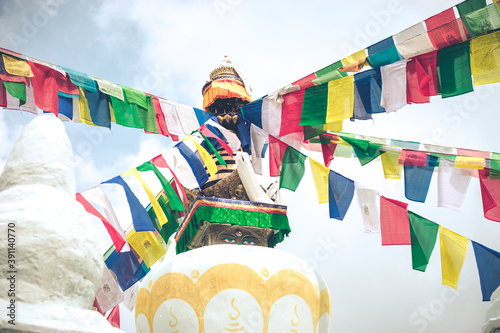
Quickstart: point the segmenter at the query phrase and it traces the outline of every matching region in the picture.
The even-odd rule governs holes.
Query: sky
[[[326,1],[197,0],[183,1],[143,1],[47,0],[43,1],[14,0],[0,2],[0,46],[42,60],[79,71],[181,103],[202,108],[201,88],[225,54],[245,72],[253,89],[253,98],[259,98],[353,53],[457,4],[458,0]],[[332,299],[331,333],[391,332],[398,333],[431,332],[479,332],[485,320],[485,313],[490,304],[482,300],[474,254],[470,244],[457,290],[442,285],[439,252],[437,244],[425,273],[412,270],[410,246],[381,246],[380,235],[364,233],[356,197],[343,221],[329,220],[327,204],[318,205],[309,167],[306,163],[306,175],[295,193],[283,190],[283,203],[287,205],[292,234],[277,248],[309,261],[328,284]],[[395,113],[378,115],[371,121],[344,122],[345,132],[479,150],[500,152],[497,124],[499,107],[495,101],[500,85],[476,87],[475,92],[445,100],[434,96],[429,104],[407,106]],[[110,130],[76,123],[65,123],[76,160],[76,191],[81,191],[122,173],[171,148],[172,142],[169,138],[115,125]],[[410,210],[468,238],[500,252],[500,225],[483,217],[478,179],[472,179],[462,211],[457,212],[437,207],[437,172],[433,177],[426,203],[409,202],[404,196],[404,180],[384,180],[380,159],[362,167],[356,159],[336,158],[331,165],[332,169],[388,197],[409,203]],[[0,171],[20,131],[35,115],[2,109],[0,113]],[[122,330],[134,333],[133,316],[122,306]],[[314,152],[309,154],[319,162],[322,158]]]

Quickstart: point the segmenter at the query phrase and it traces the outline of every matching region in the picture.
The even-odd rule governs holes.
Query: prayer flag
[[[95,300],[97,304],[97,308],[104,313],[116,306],[124,300],[123,293],[115,278],[109,269],[105,264],[103,268],[103,273],[100,286],[95,295]]]
[[[329,167],[329,166],[331,162],[334,158],[334,154],[337,146],[337,144],[333,143],[321,143],[323,157],[325,166]]]
[[[433,174],[434,168],[438,162],[439,158],[434,156],[429,155],[425,166],[416,166],[404,165],[405,191],[405,197],[410,200],[420,202],[425,202],[431,180]]]
[[[189,134],[198,129],[200,125],[199,125],[197,117],[193,107],[187,105],[176,103],[176,109],[179,121],[185,134]]]
[[[125,95],[123,101],[110,95],[110,100],[115,118],[116,124],[121,125],[126,127],[137,128],[143,128],[138,109],[137,104],[129,103],[127,98]]]
[[[394,63],[400,60],[404,59],[400,54],[396,46],[391,47],[370,56],[367,59],[367,61],[370,65],[374,69]]]
[[[497,3],[493,3],[485,7],[467,14],[461,18],[471,36],[476,37],[498,29],[500,28],[500,11],[499,7]]]
[[[163,156],[160,154],[151,160],[151,161],[156,167],[167,168],[175,179],[174,185],[178,188],[177,195],[179,191],[180,192],[182,193],[182,197],[185,203],[187,204],[188,199],[182,186],[181,187],[181,183],[174,172],[172,170],[165,160]]]
[[[400,154],[392,151],[386,151],[385,153],[381,155],[381,159],[383,167],[384,175],[386,179],[400,179],[401,177],[402,166],[398,161]]]
[[[159,97],[153,96],[152,98],[154,110],[155,112],[155,117],[157,129],[159,134],[166,136],[171,136],[173,141],[178,141],[178,137],[170,134],[165,118],[165,116],[161,108],[160,102],[158,98]]]
[[[460,17],[462,17],[472,12],[480,9],[486,6],[486,1],[484,0],[466,0],[456,5],[456,7],[459,13]]]
[[[442,280],[442,284],[457,289],[459,276],[466,256],[467,248],[469,240],[464,237],[441,226],[439,226],[440,242],[441,258]]]
[[[420,55],[417,57],[420,67],[417,71],[419,76],[419,85],[420,91],[423,96],[436,96],[438,93],[437,65],[437,51],[433,51],[428,53]]]
[[[54,70],[55,78],[56,81],[58,94],[60,93],[70,95],[72,96],[65,96],[68,97],[79,97],[76,95],[79,95],[78,86],[71,82],[72,81],[68,78],[64,72],[64,74],[58,71]]]
[[[491,296],[496,289],[500,286],[500,253],[481,244],[471,241],[473,246],[477,266],[478,270],[483,298],[483,301],[490,301]]]
[[[438,93],[444,98],[452,97],[473,91],[473,87],[470,63],[470,52],[469,41],[443,48],[437,51],[437,65]]]
[[[269,151],[270,173],[270,177],[276,177],[280,176],[280,170],[285,153],[288,147],[288,145],[280,140],[271,135],[269,137]]]
[[[371,143],[370,141],[353,138],[351,138],[344,136],[340,136],[344,141],[351,145],[361,165],[364,165],[370,162],[381,154],[380,148],[382,145]]]
[[[155,231],[154,227],[151,221],[144,208],[139,201],[128,185],[121,176],[117,176],[102,183],[118,184],[123,187],[126,195],[132,217],[134,228],[137,231]]]
[[[321,84],[323,85],[313,86],[306,89],[305,90],[303,101],[300,121],[300,125],[304,126],[324,124],[326,123],[327,110],[328,104],[328,98],[329,84]]]
[[[354,76],[348,76],[338,80],[330,81],[328,84],[328,103],[326,113],[326,123],[331,123],[341,121],[344,119],[349,118],[353,116],[354,90]]]
[[[158,129],[157,124],[156,113],[154,104],[153,99],[151,95],[146,95],[147,108],[138,107],[141,122],[144,129],[147,133],[153,133],[158,134]]]
[[[98,87],[101,92],[108,95],[118,99],[122,101],[124,101],[124,96],[123,89],[118,85],[114,83],[105,80],[90,76],[90,78],[91,78],[97,82]]]
[[[200,126],[202,125],[211,118],[211,114],[208,112],[204,110],[196,108],[193,108],[199,125]]]
[[[424,151],[420,151],[408,149],[403,149],[398,159],[399,160],[399,164],[410,166],[426,166],[427,159],[428,153]],[[392,141],[391,144],[392,146]]]
[[[330,170],[328,183],[329,207],[329,211],[330,217],[339,220],[343,220],[349,208],[353,198],[355,188],[354,181],[345,177],[342,175]]]
[[[463,23],[461,18],[457,18],[447,23],[428,32],[430,39],[432,43],[436,49],[440,49],[450,45],[456,44],[465,41],[471,37]]]
[[[308,157],[290,146],[289,145],[284,154],[282,163],[280,179],[279,188],[285,188],[294,191],[296,190],[301,181],[305,171],[304,161]]]
[[[347,73],[344,73],[338,70],[343,66],[342,61],[338,61],[334,63],[316,72],[315,71],[316,79],[312,79],[312,82],[316,85],[324,84],[325,83],[342,78],[347,76]]]
[[[111,128],[111,119],[108,96],[100,91],[94,92],[87,90],[85,93],[87,100],[91,119],[93,124],[104,127]]]
[[[435,48],[433,45],[427,32],[423,33],[396,45],[397,50],[404,59],[415,57],[435,50]]]
[[[168,127],[170,133],[174,135],[183,135],[185,134],[180,121],[177,111],[176,105],[163,99],[159,99],[161,108],[164,114],[166,123]]]
[[[372,119],[372,115],[366,111],[363,101],[359,93],[359,91],[357,86],[355,83],[354,88],[354,96],[353,111],[353,115],[351,119],[350,118],[351,121],[360,120],[365,120]]]
[[[96,82],[86,74],[68,68],[62,67],[61,67],[67,74],[72,82],[77,86],[88,91],[97,92],[97,89]]]
[[[215,179],[215,176],[218,171],[217,167],[214,161],[211,156],[206,149],[201,146],[194,137],[190,135],[185,140],[193,143],[195,146],[202,160],[206,167],[209,172],[212,179]]]
[[[385,109],[380,106],[381,98],[381,88],[382,84],[381,75],[380,69],[372,69],[366,71],[355,74],[354,76],[356,88],[357,88],[365,110],[368,114],[385,112]]]
[[[246,119],[256,126],[257,126],[262,129],[262,109],[263,99],[261,98],[245,105],[241,108],[243,116]]]
[[[480,170],[484,169],[485,162],[485,158],[480,157],[462,156],[456,156],[455,161],[455,166],[456,168],[460,168],[475,169]]]
[[[431,17],[425,20],[425,23],[428,31],[430,31],[443,25],[455,19],[455,15],[454,10],[453,8],[448,8],[442,12]]]
[[[222,139],[219,137],[204,124],[200,127],[200,131],[203,135],[207,137],[216,139],[219,144],[225,149],[229,156],[233,156],[233,152],[229,145]]]
[[[270,134],[274,136],[279,136],[280,128],[277,124],[281,124],[282,104],[268,97],[264,97],[262,104],[262,128]]]
[[[127,235],[127,240],[130,245],[138,254],[144,261],[144,262],[149,269],[161,256],[165,254],[165,251],[161,245],[158,241],[155,235],[152,231],[140,232],[136,232],[133,228]]]
[[[366,59],[367,55],[366,54],[366,49],[363,49],[341,60],[342,64],[345,66],[347,66],[351,64],[356,63],[360,60],[362,59]]]
[[[453,161],[445,158],[441,158],[438,170],[438,207],[445,207],[453,210],[460,211],[466,195],[472,174],[471,170],[455,168]]]
[[[329,184],[329,179],[330,169],[320,163],[317,162],[310,158],[309,159],[310,165],[313,178],[319,201],[320,204],[325,203],[329,201],[329,190],[328,192]]]
[[[417,56],[411,59],[407,64],[406,70],[407,84],[407,104],[418,103],[430,103],[430,97],[422,94],[420,87],[428,83],[431,79],[422,67]]]
[[[84,208],[87,212],[97,217],[102,221],[112,240],[114,245],[117,252],[120,252],[125,243],[125,241],[117,230],[89,203],[80,193],[76,193],[76,199]]]
[[[411,241],[412,265],[413,269],[425,272],[426,268],[435,245],[439,228],[439,225],[408,210],[409,221],[410,225]]]
[[[372,45],[367,47],[367,51],[369,57],[377,53],[381,52],[394,46],[395,44],[392,36],[389,37]]]
[[[487,219],[498,222],[500,222],[500,179],[496,179],[489,176],[490,169],[479,170],[479,176],[484,215]]]
[[[394,41],[396,45],[415,37],[423,34],[427,32],[424,22],[420,22],[394,35],[393,36]]]
[[[20,104],[25,104],[26,102],[26,84],[24,83],[12,82],[4,81],[4,85],[7,91],[11,96],[20,100]]]
[[[250,155],[251,155],[251,149],[250,144],[251,146],[250,127],[250,122],[249,122],[242,117],[242,116],[238,114],[237,117],[237,132],[238,136],[241,140],[241,144],[242,150]]]
[[[398,110],[407,104],[406,87],[407,78],[406,77],[406,72],[407,60],[403,60],[392,64],[387,65],[381,68],[382,88],[381,106],[385,109],[387,113],[394,112]]]
[[[199,187],[208,181],[208,175],[204,168],[202,163],[189,147],[182,141],[175,146],[178,150],[182,156],[187,162],[192,172],[195,176]]]
[[[241,143],[240,139],[236,135],[220,125],[211,119],[206,123],[207,126],[211,126],[214,127],[221,132],[223,136],[227,139],[228,144],[233,152],[237,151],[241,148]]]
[[[471,48],[471,72],[473,76],[474,85],[479,85],[500,82],[500,32],[496,32],[494,33],[482,36],[472,39],[470,44]]]
[[[35,103],[41,110],[53,113],[57,116],[58,114],[58,96],[57,89],[58,87],[56,79],[56,74],[54,70],[50,68],[34,62],[28,62],[29,65],[34,74],[32,80]]]
[[[279,136],[284,136],[288,134],[299,132],[303,132],[302,126],[300,124],[301,113],[305,90],[306,89],[303,89],[284,95],[284,100],[282,104],[281,121],[280,131]]]
[[[86,124],[95,126],[95,125],[92,121],[89,108],[88,105],[88,101],[86,97],[86,91],[82,88],[79,87],[80,95],[79,99],[78,97],[79,113],[81,121],[82,122]]]
[[[124,95],[130,104],[131,103],[136,104],[144,109],[148,109],[147,100],[147,96],[142,92],[138,90],[131,88],[123,86],[120,87],[123,89]]]
[[[125,291],[142,278],[149,272],[149,268],[143,262],[141,265],[132,251],[122,252],[118,253],[113,249],[109,256],[105,260],[106,265],[111,269],[116,276],[119,284],[122,290]]]
[[[31,67],[25,60],[5,54],[2,54],[3,66],[6,73],[13,75],[21,76],[26,77],[34,77]]]
[[[381,196],[380,199],[380,221],[382,245],[411,245],[411,239],[408,213],[407,208],[408,204],[403,202]]]
[[[361,215],[363,220],[364,228],[366,233],[380,233],[380,218],[379,212],[376,201],[377,195],[377,191],[372,189],[368,189],[357,183],[355,184],[359,206],[361,211]]]
[[[252,165],[254,170],[256,174],[262,175],[263,171],[262,166],[262,160],[263,156],[264,148],[269,142],[269,135],[267,132],[253,124],[251,124],[251,130],[250,128],[251,138],[251,145]]]
[[[120,327],[120,316],[119,305],[116,305],[110,313],[107,318],[107,320],[111,325],[111,326],[115,327],[119,329]]]

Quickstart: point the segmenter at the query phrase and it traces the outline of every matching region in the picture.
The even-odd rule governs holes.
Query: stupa
[[[290,230],[285,206],[276,203],[273,186],[264,188],[260,186],[245,153],[240,151],[231,156],[227,153],[223,155],[228,167],[222,166],[215,158],[219,171],[214,179],[204,184],[200,189],[188,191],[189,208],[175,236],[177,256],[152,268],[142,281],[137,296],[135,312],[137,332],[289,332],[326,333],[329,326],[331,311],[330,294],[325,282],[314,270],[310,264],[285,252],[272,248],[286,237]],[[204,107],[217,118],[218,123],[238,136],[238,127],[245,121],[239,111],[240,107],[251,100],[250,89],[242,73],[225,57],[220,66],[213,71],[203,89]]]

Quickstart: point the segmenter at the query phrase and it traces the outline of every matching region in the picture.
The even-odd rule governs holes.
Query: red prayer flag
[[[100,314],[104,316],[104,313],[100,307],[98,302],[96,298],[94,300],[93,307],[97,309],[95,310],[100,313]]]
[[[5,74],[0,74],[0,80],[8,82],[23,83],[25,83],[29,88],[30,84],[30,78],[28,77],[19,76],[10,74],[6,72]]]
[[[409,166],[426,166],[427,154],[427,152],[411,150],[403,149],[398,159],[399,164]]]
[[[427,84],[431,79],[424,69],[422,67],[417,57],[410,60],[407,64],[406,70],[407,82],[407,104],[418,103],[430,103],[430,97],[422,94],[420,87]]]
[[[300,122],[302,106],[304,97],[305,89],[302,89],[297,91],[284,95],[284,100],[282,104],[281,118],[280,137],[293,133],[303,133],[303,126],[299,125]]]
[[[76,193],[76,200],[83,205],[84,209],[89,213],[99,218],[103,223],[109,234],[116,249],[117,253],[121,251],[122,247],[125,245],[125,241],[119,232],[96,210],[80,193]]]
[[[419,81],[420,91],[423,96],[436,96],[438,92],[437,89],[437,50],[424,54],[420,55],[416,57],[417,58],[423,72],[419,72]],[[425,77],[425,73],[431,80],[420,79]]]
[[[409,220],[407,208],[408,204],[403,202],[381,196],[380,199],[380,221],[381,231],[382,245],[411,245],[411,238]]]
[[[452,21],[456,19],[453,7],[450,8],[425,20],[425,23],[427,27],[427,30],[430,31]]]
[[[155,112],[155,117],[158,131],[158,135],[159,134],[166,136],[171,136],[173,141],[179,141],[178,136],[174,135],[173,135],[169,132],[164,113],[163,113],[158,97],[154,96],[152,96],[153,103]]]
[[[281,167],[285,152],[288,147],[288,145],[280,140],[269,134],[269,151],[270,173],[270,177],[276,177],[280,176],[280,167]]]
[[[484,169],[479,171],[479,175],[484,214],[485,218],[493,221],[500,222],[500,179],[494,178],[490,178],[489,175],[490,169]]]
[[[120,328],[120,316],[119,305],[116,305],[110,313],[107,318],[107,320],[113,327]]]
[[[430,31],[428,33],[431,42],[436,49],[440,49],[451,45],[459,43],[468,39],[471,37],[464,24],[463,23],[461,18],[458,19],[449,22]]]
[[[331,162],[334,158],[334,153],[337,146],[337,144],[333,143],[322,143],[321,145],[324,162],[325,166],[329,167],[329,166]],[[333,135],[329,134],[325,134],[325,135],[338,138],[338,136]]]
[[[303,90],[309,87],[314,85],[315,84],[311,81],[316,78],[317,78],[315,73],[312,73],[307,76],[292,83],[292,85],[299,85],[301,90]]]
[[[69,77],[57,71],[55,71],[55,77],[57,86],[57,90],[64,93],[72,95],[79,95],[78,85],[77,87],[69,78]]]
[[[44,111],[54,113],[57,117],[58,113],[58,100],[56,76],[54,70],[44,65],[29,61],[27,61],[34,75],[31,79],[32,79],[34,98],[36,106]]]

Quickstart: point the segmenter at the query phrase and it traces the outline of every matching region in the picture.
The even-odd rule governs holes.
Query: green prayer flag
[[[304,163],[307,156],[290,146],[288,146],[284,154],[282,163],[279,188],[286,188],[292,191],[296,190],[305,172],[305,167]]]
[[[123,89],[124,94],[129,102],[137,105],[145,109],[147,109],[148,108],[148,104],[147,97],[144,93],[138,90],[123,86],[119,86]]]
[[[310,126],[303,126],[304,137],[304,141],[309,140],[313,138],[317,137],[327,132],[324,129],[324,125],[312,125]]]
[[[483,8],[470,13],[463,16],[462,20],[467,29],[472,37],[482,35],[500,28],[500,11],[499,7],[497,3],[493,3]]]
[[[158,132],[156,121],[156,114],[152,98],[151,96],[146,96],[147,102],[147,108],[145,109],[140,106],[138,108],[139,114],[144,130],[148,132],[157,134]]]
[[[137,170],[141,172],[149,171],[153,171],[159,180],[166,195],[171,208],[176,211],[186,211],[180,199],[173,188],[170,183],[156,166],[150,161],[148,161],[137,167]]]
[[[412,212],[408,211],[410,226],[411,243],[412,263],[413,269],[421,271],[425,271],[436,242],[439,226],[439,225]]]
[[[316,125],[325,124],[326,120],[328,99],[328,84],[324,84],[316,86],[312,86],[305,89],[300,121],[300,126]]]
[[[473,84],[470,63],[470,48],[469,41],[468,41],[437,50],[437,67],[438,89],[438,93],[442,95],[442,98],[447,98],[467,93],[473,91]]]
[[[26,84],[21,82],[13,82],[3,81],[4,85],[8,93],[14,97],[19,99],[20,101],[20,105],[22,105],[26,103]]]
[[[151,220],[156,229],[159,233],[165,242],[167,244],[171,235],[176,232],[179,226],[176,220],[169,207],[167,202],[163,196],[159,197],[158,201],[167,218],[168,222],[161,226],[155,213],[150,204],[146,209]]]
[[[347,73],[339,71],[338,68],[343,67],[343,65],[341,61],[340,60],[326,67],[315,72],[316,78],[311,81],[316,85],[318,85],[326,83],[333,80],[339,79],[348,75]]]
[[[121,100],[112,96],[109,96],[112,105],[115,118],[117,124],[127,127],[138,128],[143,128],[142,122],[139,114],[138,107],[136,104],[129,103],[126,96],[124,96],[124,101]]]
[[[489,176],[490,178],[499,179],[500,177],[500,154],[495,152],[493,152],[491,153],[490,162],[490,166],[489,164],[490,172]]]
[[[370,162],[384,152],[379,149],[383,145],[371,143],[370,141],[359,139],[344,136],[340,136],[342,139],[351,145],[362,166]]]
[[[456,6],[458,10],[460,17],[463,17],[468,14],[472,12],[480,9],[486,6],[486,1],[484,0],[467,0],[460,3],[456,5]]]

